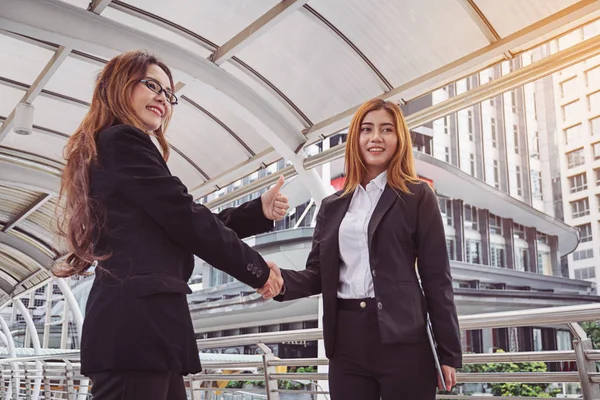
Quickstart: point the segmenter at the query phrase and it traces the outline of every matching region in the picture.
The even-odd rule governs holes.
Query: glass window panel
[[[64,101],[52,99],[45,96],[39,96],[33,101],[34,111],[34,124],[39,126],[57,131],[70,136],[78,127],[88,111],[87,107],[68,103]]]
[[[66,95],[70,97],[88,102],[91,102],[93,92],[97,76],[105,66],[92,60],[86,61],[78,58],[68,57],[58,69],[48,83],[45,88],[50,91]]]
[[[31,85],[42,71],[47,63],[53,57],[54,52],[37,46],[28,42],[20,40],[6,35],[0,34],[0,72],[0,76],[25,84]]]
[[[109,7],[102,12],[102,16],[121,23],[125,25],[139,30],[177,45],[202,57],[207,57],[212,53],[194,40],[188,39],[180,34],[176,33],[152,23],[148,22],[136,17]],[[186,12],[190,10],[191,7],[189,5],[183,8]],[[161,2],[163,10],[165,10],[173,7],[164,7],[164,3]]]
[[[325,25],[316,21],[302,12],[298,12],[290,15],[278,24],[271,27],[268,34],[262,35],[241,50],[237,56],[269,80],[291,99],[314,123],[323,120],[357,105],[368,99],[381,94],[381,86],[379,81],[361,58],[344,43]]]
[[[310,2],[309,4],[348,37],[382,73],[395,87],[416,78],[425,71],[431,71],[487,45],[485,38],[460,5],[449,3],[443,0],[435,0],[426,2],[412,1],[403,6],[396,0],[358,1],[336,0]],[[440,50],[432,51],[432,47]],[[413,57],[405,57],[409,53]],[[460,25],[454,22],[461,21]]]
[[[6,118],[13,110],[26,93],[24,90],[20,90],[9,86],[6,86],[0,83],[0,116]],[[0,61],[0,66],[2,63]]]
[[[580,108],[580,104],[579,100],[573,102],[563,106],[563,117],[565,121],[570,121],[574,120],[579,117]]]
[[[565,138],[565,143],[566,145],[571,144],[578,140],[581,136],[581,124],[579,124],[568,128],[564,130]]]

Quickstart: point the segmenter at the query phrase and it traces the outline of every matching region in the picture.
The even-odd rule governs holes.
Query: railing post
[[[574,337],[573,344],[575,352],[578,371],[580,379],[583,398],[587,400],[595,400],[600,399],[600,388],[598,384],[591,382],[589,374],[591,372],[595,372],[595,362],[588,359],[586,355],[586,351],[594,349],[592,343],[585,332],[578,323],[568,323],[569,327]]]
[[[257,346],[260,347],[263,352],[262,358],[263,360],[263,367],[265,379],[265,386],[266,390],[267,400],[279,400],[278,384],[278,380],[271,380],[270,377],[271,375],[276,373],[275,367],[270,365],[270,362],[276,358],[269,347],[262,343],[257,343]]]
[[[42,362],[43,367],[42,372],[42,376],[44,388],[44,391],[45,399],[51,399],[52,397],[51,386],[51,382],[48,376],[47,366],[46,362]]]
[[[74,377],[73,367],[71,363],[69,361],[65,360],[65,382],[67,398],[69,400],[75,400],[76,393],[74,389],[74,382],[73,375]]]
[[[198,375],[191,375],[190,378],[190,390],[191,400],[201,400],[202,396],[201,391],[201,385],[202,381],[201,379],[197,379]]]

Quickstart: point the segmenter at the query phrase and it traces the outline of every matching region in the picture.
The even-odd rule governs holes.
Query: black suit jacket
[[[426,311],[430,313],[434,333],[438,343],[438,351],[442,365],[461,367],[462,357],[459,327],[453,296],[453,291],[443,225],[436,196],[427,183],[409,184],[410,194],[406,194],[387,185],[373,213],[368,228],[369,255],[376,299],[382,306],[377,311],[382,343],[413,343],[426,341]],[[280,301],[290,300],[322,293],[324,306],[323,325],[326,354],[330,359],[333,354],[337,315],[337,297],[340,261],[338,233],[341,222],[349,207],[353,194],[342,196],[340,191],[324,199],[317,217],[312,249],[307,260],[306,269],[301,271],[281,270],[285,285],[285,294],[274,298]],[[418,256],[418,269],[425,295],[421,291],[415,269],[415,261]]]
[[[172,176],[159,151],[146,133],[127,125],[117,125],[100,132],[97,139],[98,163],[90,168],[90,192],[99,210],[106,210],[106,224],[97,236],[95,250],[97,254],[111,253],[111,257],[99,264],[87,304],[81,343],[82,373],[110,370],[157,370],[195,373],[201,370],[195,336],[186,297],[191,291],[187,284],[194,267],[193,253],[220,270],[255,288],[263,286],[269,277],[269,268],[259,254],[238,238],[270,230],[274,223],[263,216],[260,198],[216,215],[203,206],[195,203],[180,180]]]

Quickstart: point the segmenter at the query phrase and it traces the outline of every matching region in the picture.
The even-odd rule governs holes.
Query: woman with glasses
[[[55,266],[54,273],[63,277],[86,273],[91,264],[96,264],[94,282],[88,299],[81,341],[81,371],[93,380],[92,392],[95,400],[119,399],[174,400],[186,399],[183,375],[201,371],[195,336],[186,297],[191,291],[187,284],[194,267],[194,254],[213,266],[256,288],[265,286],[278,293],[282,283],[259,254],[242,242],[240,238],[271,230],[274,221],[283,218],[288,207],[286,197],[279,194],[283,178],[260,198],[214,215],[205,207],[195,203],[180,180],[171,175],[166,163],[169,153],[165,133],[177,101],[170,69],[156,58],[143,52],[133,52],[120,55],[109,61],[98,77],[90,108],[82,123],[68,141],[65,151],[67,162],[62,175],[61,195],[64,209],[59,222],[70,251],[63,264]]]

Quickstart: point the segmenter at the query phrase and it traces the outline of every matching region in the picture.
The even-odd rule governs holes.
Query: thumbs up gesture
[[[285,182],[285,177],[280,176],[276,184],[261,196],[262,208],[264,214],[266,218],[275,221],[283,219],[289,207],[288,202],[288,198],[280,193],[281,188]]]

